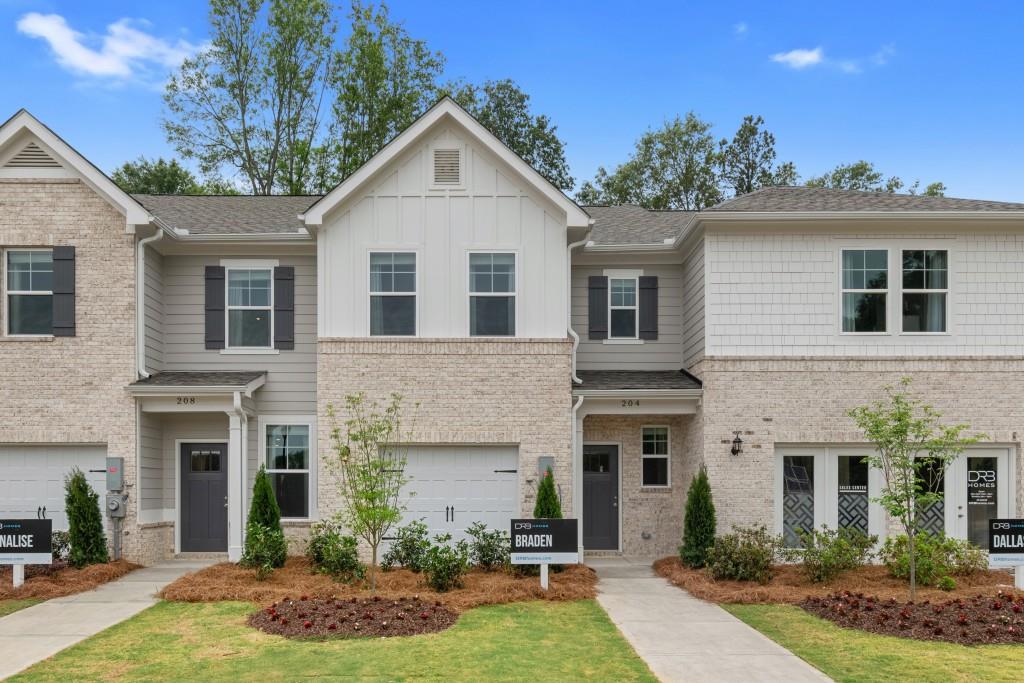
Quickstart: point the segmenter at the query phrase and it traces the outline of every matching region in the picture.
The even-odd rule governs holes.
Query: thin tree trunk
[[[908,534],[908,551],[909,561],[910,583],[910,601],[916,601],[916,569],[915,534],[912,529]]]
[[[372,560],[370,570],[370,582],[371,592],[375,592],[376,590],[377,569],[378,547],[376,544],[371,547],[372,553]]]

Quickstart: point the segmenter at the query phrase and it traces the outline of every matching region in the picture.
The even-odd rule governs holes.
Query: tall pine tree
[[[705,467],[702,465],[699,471],[692,480],[688,491],[684,522],[683,540],[680,550],[680,556],[684,564],[690,567],[699,568],[705,565],[708,551],[714,543],[716,530],[716,515],[709,481]]]
[[[537,497],[534,510],[534,518],[549,518],[558,519],[562,518],[562,514],[560,502],[557,493],[551,468],[548,467],[538,486]]]

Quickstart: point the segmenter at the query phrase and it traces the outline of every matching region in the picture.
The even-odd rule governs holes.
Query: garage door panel
[[[40,507],[45,507],[48,518],[53,519],[54,529],[67,529],[67,522],[64,507],[64,480],[73,467],[77,466],[85,473],[87,480],[96,492],[102,496],[105,492],[105,448],[94,446],[0,446],[0,489],[3,493],[0,509],[5,517],[35,518]]]

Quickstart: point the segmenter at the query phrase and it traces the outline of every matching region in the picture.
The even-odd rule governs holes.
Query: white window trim
[[[308,496],[308,515],[304,517],[282,517],[282,521],[310,521],[318,519],[317,494],[317,473],[318,469],[317,456],[318,451],[317,442],[316,417],[308,415],[260,415],[258,419],[259,440],[257,470],[261,466],[265,467],[268,474],[275,472],[307,473],[309,489]],[[267,453],[266,434],[268,426],[307,426],[309,430],[308,446],[309,450],[307,466],[307,470],[271,470],[267,465]]]
[[[952,268],[951,257],[951,250],[946,246],[941,249],[930,249],[926,247],[913,247],[901,246],[898,253],[899,257],[899,276],[900,292],[898,317],[900,325],[900,334],[911,336],[948,336],[950,332],[950,300]],[[939,251],[946,251],[946,289],[919,289],[915,288],[909,289],[903,288],[903,251]],[[945,330],[936,332],[922,331],[907,331],[903,329],[904,320],[903,315],[903,296],[908,293],[921,293],[925,294],[932,293],[941,293],[945,294],[944,304],[945,308]]]
[[[419,250],[404,248],[389,249],[385,248],[368,250],[366,258],[366,277],[365,281],[368,294],[366,300],[367,305],[366,314],[366,336],[378,339],[405,339],[416,338],[420,336],[420,296],[421,258]],[[414,292],[376,292],[371,289],[372,276],[371,265],[372,255],[377,254],[415,254],[415,264]],[[414,300],[414,333],[409,335],[372,335],[372,300],[373,296],[412,296]]]
[[[608,336],[605,342],[612,344],[644,343],[639,337],[639,281],[642,271],[626,271],[606,270],[605,274],[608,279],[608,300],[607,304],[608,318]],[[634,335],[630,337],[612,337],[612,310],[633,310],[635,322],[634,329]],[[612,292],[612,279],[619,280],[632,280],[634,284],[634,306],[613,306],[611,302]]]
[[[672,475],[671,456],[672,452],[671,441],[672,437],[671,426],[664,424],[641,425],[641,469],[640,474],[641,488],[646,489],[668,489],[672,488]],[[645,484],[643,481],[643,461],[647,459],[656,459],[660,459],[664,458],[667,462],[666,473],[666,484]],[[643,453],[644,431],[650,429],[666,429],[666,449],[667,451],[665,455],[648,455]]]
[[[520,282],[520,258],[518,249],[475,249],[467,250],[465,264],[467,300],[467,315],[466,324],[467,336],[476,339],[510,339],[520,336],[520,323],[518,290]],[[473,335],[471,327],[471,316],[472,298],[477,297],[513,297],[514,315],[514,335]],[[513,292],[472,292],[472,279],[470,265],[471,257],[475,254],[512,254],[514,258],[514,267],[513,271],[514,283]]]
[[[52,254],[52,247],[11,247],[0,250],[0,292],[2,296],[3,336],[12,339],[53,339],[53,334],[10,334],[9,295],[24,295],[50,296],[52,301],[53,291],[35,291],[7,290],[8,280],[7,274],[8,266],[8,254],[12,252],[47,252]]]
[[[891,248],[887,246],[840,246],[838,253],[838,282],[839,286],[837,322],[839,334],[845,336],[865,337],[876,336],[890,336],[892,332],[892,301],[893,297],[892,276],[893,257]],[[848,251],[870,251],[886,251],[886,261],[887,287],[883,289],[848,289],[844,287],[843,252]],[[847,293],[885,294],[885,330],[880,332],[870,331],[846,331],[843,327],[843,296]]]
[[[222,259],[219,264],[225,268],[225,327],[224,338],[225,348],[219,351],[223,355],[271,355],[279,352],[275,349],[274,326],[274,305],[275,297],[274,270],[279,264],[279,260],[237,259]],[[230,346],[230,310],[267,310],[269,314],[270,339],[269,346]],[[231,306],[230,301],[230,280],[229,273],[233,270],[269,270],[269,306]]]

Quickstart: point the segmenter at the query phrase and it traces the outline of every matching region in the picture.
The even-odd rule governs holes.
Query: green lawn
[[[29,598],[27,599],[10,599],[0,600],[0,617],[2,617],[25,608],[42,602],[42,600],[37,598]]]
[[[912,681],[916,683],[958,681],[1021,681],[1024,669],[1024,646],[1006,645],[969,647],[948,643],[937,643],[876,635],[851,629],[845,629],[811,615],[796,606],[774,605],[723,605],[727,610],[818,668],[837,681],[845,682],[878,681]]]
[[[535,602],[485,607],[465,612],[454,627],[441,633],[405,638],[336,640],[323,642],[290,640],[257,631],[245,626],[245,618],[254,608],[251,604],[226,602],[195,604],[163,602],[129,620],[75,646],[9,680],[16,681],[134,680],[270,681],[322,677],[380,681],[408,679],[458,681],[501,680],[559,681],[584,678],[603,681],[655,681],[653,677],[594,600],[567,603]]]

